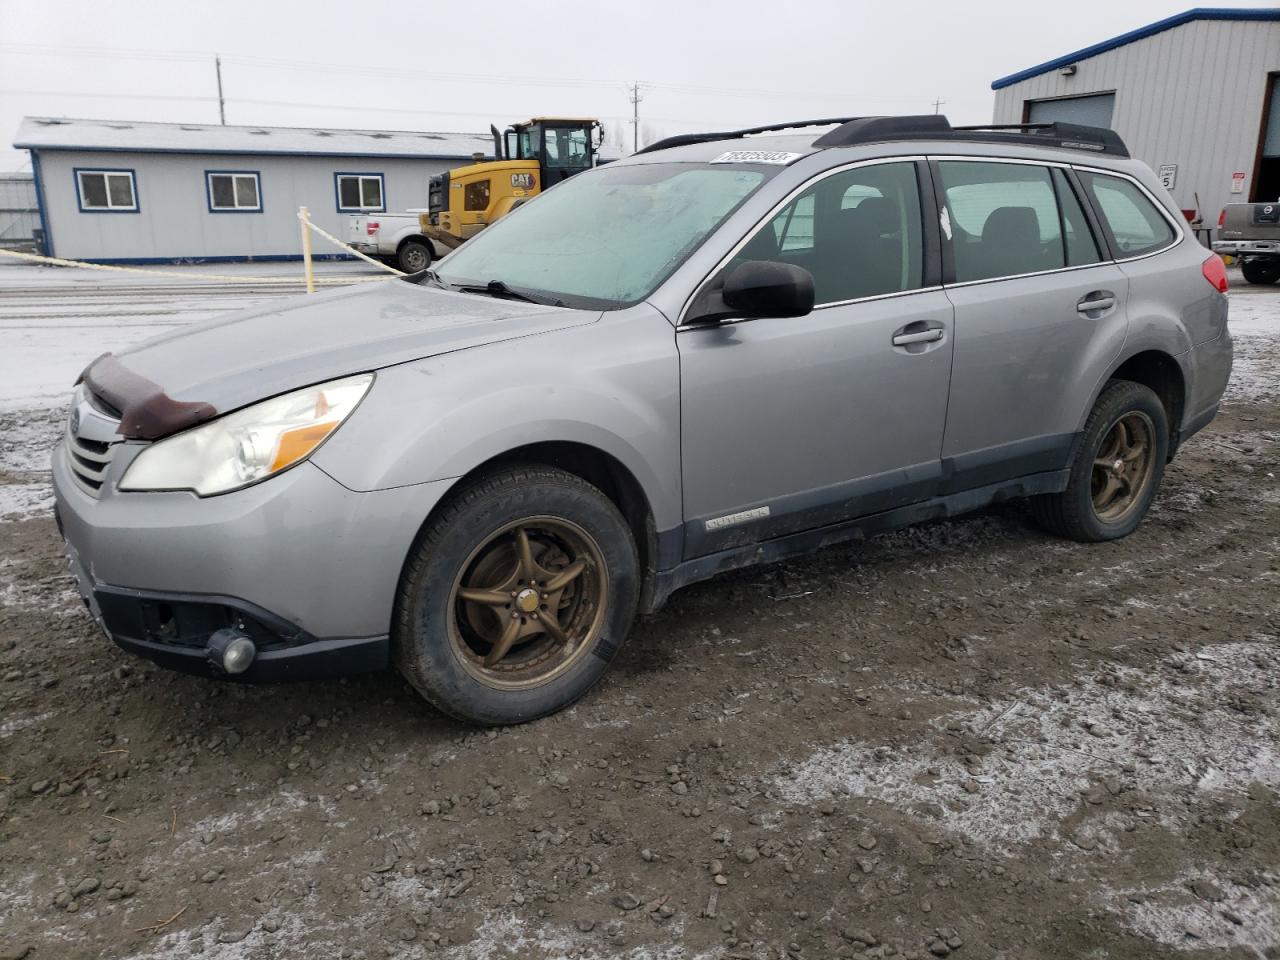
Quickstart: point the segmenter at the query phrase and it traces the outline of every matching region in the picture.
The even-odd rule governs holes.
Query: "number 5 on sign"
[[[1161,182],[1166,190],[1171,190],[1175,187],[1177,166],[1176,164],[1161,164],[1158,169],[1158,175]]]

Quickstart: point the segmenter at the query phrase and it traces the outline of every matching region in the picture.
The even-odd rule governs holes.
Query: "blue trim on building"
[[[163,257],[123,258],[104,258],[90,257],[80,258],[81,262],[105,265],[187,265],[235,263],[284,262],[297,262],[303,259],[302,254],[288,254],[287,255],[231,256]],[[312,259],[316,261],[355,261],[356,257],[346,254],[313,254]]]
[[[72,167],[73,181],[77,203],[80,213],[96,214],[140,214],[140,201],[136,170],[131,168],[81,167]],[[130,175],[131,191],[134,203],[133,207],[96,207],[86,208],[83,204],[80,176],[81,173],[93,173],[112,174],[126,173]],[[104,177],[104,188],[110,193]]]
[[[334,175],[335,196],[336,210],[340,213],[385,213],[387,208],[387,200],[385,192],[385,177],[383,173],[369,171],[365,172],[337,171]],[[362,206],[352,207],[344,207],[341,202],[340,187],[340,181],[341,177],[351,177],[378,178],[380,185],[379,191],[382,204],[376,208],[367,208]]]
[[[53,241],[46,214],[46,202],[44,193],[43,180],[39,151],[33,148],[31,151],[33,176],[38,208],[38,216],[42,232],[41,253],[45,256],[54,256],[53,249]]]
[[[1066,66],[1196,20],[1251,21],[1280,21],[1280,8],[1194,8],[1110,39],[998,79],[992,82],[991,89],[998,90],[1058,68]]]
[[[212,214],[259,214],[264,213],[260,171],[244,170],[204,170],[208,211]],[[240,176],[252,176],[255,180],[257,198],[258,202],[256,207],[231,207],[215,208],[213,204],[211,179],[213,175]],[[233,199],[235,189],[233,181]]]
[[[257,157],[292,156],[323,158],[346,158],[380,160],[431,160],[475,162],[472,154],[406,154],[296,151],[266,151],[218,149],[115,147],[80,145],[72,146],[20,142],[12,144],[15,149],[73,152],[149,154],[177,154],[193,156],[216,155]],[[486,154],[487,161],[493,159]]]

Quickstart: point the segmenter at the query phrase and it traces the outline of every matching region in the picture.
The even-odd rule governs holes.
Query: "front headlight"
[[[191,490],[202,496],[223,493],[254,483],[306,459],[351,413],[372,384],[373,374],[363,374],[310,387],[264,401],[150,445],[131,463],[120,483],[121,490]]]

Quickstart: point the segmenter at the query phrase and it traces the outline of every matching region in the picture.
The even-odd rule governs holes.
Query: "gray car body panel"
[[[680,419],[680,373],[673,332],[664,317],[645,303],[605,315],[599,322],[506,344],[481,345],[459,353],[402,364],[379,373],[378,382],[347,423],[313,456],[316,464],[352,490],[373,490],[459,477],[492,458],[530,444],[556,442],[583,444],[607,453],[628,469],[645,491],[659,530],[679,526],[681,515],[680,468],[677,425]]]
[[[203,498],[184,492],[126,493],[109,491],[144,445],[124,443],[112,463],[101,499],[84,493],[71,477],[65,443],[58,444],[51,461],[61,527],[94,583],[143,590],[218,595],[240,598],[296,624],[318,638],[352,638],[388,634],[396,589],[405,556],[417,532],[417,523],[406,524],[405,517],[425,517],[447,491],[449,483],[422,484],[374,493],[352,493],[308,461],[266,481],[226,495]]]
[[[549,331],[595,322],[600,311],[581,311],[463,293],[390,279],[312,296],[292,298],[172,332],[122,352],[119,358],[129,369],[163,386],[172,399],[205,401],[221,412],[310,384],[487,343],[511,341]]]
[[[815,150],[809,135],[751,138],[749,148],[797,153],[640,304],[609,312],[549,307],[393,281],[275,304],[169,335],[121,354],[124,365],[161,385],[173,399],[208,402],[223,412],[302,386],[364,371],[376,371],[376,382],[349,420],[305,463],[246,489],[203,499],[187,493],[121,493],[113,488],[142,444],[121,444],[100,498],[85,494],[70,477],[64,447],[54,454],[54,482],[67,536],[104,584],[237,595],[300,624],[315,637],[364,636],[388,631],[399,575],[418,530],[457,481],[492,459],[534,444],[574,444],[604,452],[629,472],[644,493],[660,543],[656,602],[681,584],[731,568],[910,522],[949,515],[1003,498],[1062,489],[1066,453],[1108,377],[1127,359],[1152,350],[1174,358],[1188,385],[1181,429],[1201,427],[1221,397],[1232,362],[1225,299],[1208,287],[1198,268],[1205,253],[1179,225],[1179,243],[1153,256],[825,306],[806,316],[694,329],[681,325],[691,299],[738,245],[792,192],[833,168],[865,161],[953,156],[1038,161],[1116,172],[1137,179],[1174,219],[1178,212],[1142,163],[1070,150],[976,142],[920,141]],[[929,350],[909,354],[891,347],[891,334],[913,319],[938,322],[945,337]],[[619,163],[707,162],[733,146],[720,141],[642,155]],[[1116,293],[1117,307],[1092,319],[1075,313],[1080,297],[1095,290]]]

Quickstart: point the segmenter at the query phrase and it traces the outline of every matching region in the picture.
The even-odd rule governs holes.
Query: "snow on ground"
[[[938,817],[942,826],[992,850],[1005,850],[1011,845],[1060,834],[1086,849],[1108,845],[1107,832],[1061,827],[1078,807],[1080,796],[1112,777],[1154,796],[1170,796],[1180,790],[1244,792],[1253,782],[1280,787],[1280,757],[1265,745],[1280,737],[1280,719],[1259,712],[1241,713],[1241,704],[1274,696],[1274,678],[1280,671],[1280,639],[1260,636],[1245,642],[1209,647],[1196,657],[1171,659],[1162,675],[1118,666],[1104,676],[1079,678],[1059,688],[1021,691],[1011,699],[949,712],[933,722],[939,732],[957,728],[993,740],[997,746],[977,772],[923,742],[913,753],[889,754],[872,744],[848,742],[820,748],[776,781],[782,796],[792,802],[810,802],[840,793]],[[1178,813],[1151,808],[1149,816],[1157,824]],[[1194,685],[1179,681],[1194,676]]]
[[[1280,365],[1276,361],[1276,346],[1280,339],[1280,286],[1275,291],[1236,293],[1230,297],[1229,327],[1234,341],[1233,372],[1224,399],[1230,401],[1272,401],[1280,397]]]

